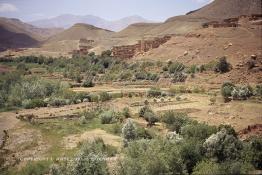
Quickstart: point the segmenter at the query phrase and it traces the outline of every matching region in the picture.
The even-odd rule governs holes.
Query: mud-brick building
[[[73,56],[81,56],[86,55],[88,54],[90,49],[91,49],[94,42],[94,40],[88,40],[84,38],[81,38],[79,41],[78,45],[78,49],[74,50],[68,54],[71,54]]]
[[[138,44],[131,45],[115,46],[112,49],[113,56],[124,59],[128,59],[134,57],[135,55],[150,51],[151,50],[157,48],[161,45],[165,43],[172,38],[170,37],[172,36],[165,36],[161,38],[154,38],[150,40],[140,40],[136,43]]]

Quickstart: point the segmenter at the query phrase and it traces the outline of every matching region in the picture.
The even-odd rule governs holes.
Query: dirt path
[[[97,86],[99,87],[85,88],[81,87],[77,88],[73,88],[71,89],[75,92],[101,92],[105,91],[106,92],[117,93],[126,92],[124,93],[133,92],[145,92],[149,90],[151,88],[133,88],[119,87],[103,86]],[[161,90],[167,90],[170,88],[161,88]]]

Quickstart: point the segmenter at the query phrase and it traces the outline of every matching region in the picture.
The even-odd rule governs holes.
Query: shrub
[[[218,63],[217,64],[215,68],[215,72],[225,73],[229,71],[230,71],[231,67],[230,63],[227,62],[226,57],[221,57],[223,58],[220,58]]]
[[[169,64],[169,73],[172,74],[174,73],[183,71],[185,68],[185,67],[182,63],[176,62],[174,64],[173,62],[170,66]]]
[[[27,109],[30,109],[38,107],[45,107],[47,105],[43,100],[39,99],[33,99],[31,100],[25,100],[22,102],[22,106]]]
[[[122,136],[124,140],[124,146],[127,146],[128,142],[129,142],[136,139],[137,135],[136,129],[136,125],[131,121],[133,120],[128,119],[126,123],[124,125],[122,129]]]
[[[154,135],[153,131],[150,131],[150,129],[146,129],[143,127],[138,126],[136,131],[137,133],[137,138],[142,139],[152,139],[155,137],[155,133]]]
[[[247,141],[249,142],[244,142],[244,151],[242,153],[242,160],[244,160],[251,163],[256,169],[262,169],[262,138],[258,136],[259,137],[255,136],[256,137],[252,137]]]
[[[234,88],[232,92],[231,93],[231,94],[233,98],[233,99],[240,100],[245,100],[253,95],[252,88],[249,86],[242,86]]]
[[[174,83],[181,82],[185,82],[187,78],[187,75],[185,73],[181,72],[175,72],[177,73],[173,73],[172,77],[173,75],[172,82]]]
[[[144,115],[144,119],[148,122],[148,126],[152,126],[153,125],[160,120],[158,118],[153,112],[150,112],[146,111]]]
[[[90,102],[98,102],[99,100],[99,96],[96,94],[89,94],[88,98],[90,99]]]
[[[99,95],[99,100],[103,102],[108,101],[112,98],[111,97],[109,93],[105,92],[101,92]]]
[[[156,81],[156,83],[159,79],[159,78],[158,74],[154,73],[148,73],[147,76],[146,80],[147,78],[147,80]]]
[[[87,124],[87,120],[86,120],[85,116],[81,116],[79,119],[79,123],[82,125]]]
[[[216,133],[216,127],[205,124],[195,122],[195,123],[187,125],[181,128],[181,135],[186,138],[189,139],[193,139],[193,138],[200,141],[207,139],[210,135]]]
[[[198,72],[199,71],[199,67],[198,69],[197,65],[191,65],[187,71],[187,73],[192,74],[194,74]]]
[[[118,174],[123,175],[146,174],[150,175],[169,174],[183,174],[184,168],[182,160],[176,147],[174,144],[166,140],[159,140],[155,139],[149,140],[142,140],[144,139],[130,143],[126,151],[126,155],[124,157],[119,163],[119,167]]]
[[[204,142],[203,146],[205,150],[205,153],[207,157],[212,158],[219,162],[222,162],[228,160],[235,160],[239,158],[240,156],[240,152],[242,148],[242,144],[240,140],[234,136],[233,135],[229,135],[225,129],[222,129],[222,130],[212,135]]]
[[[81,114],[78,115],[83,116],[84,116],[86,120],[90,120],[94,119],[97,115],[97,112],[94,110],[89,110],[91,111],[85,110],[79,113]]]
[[[224,82],[221,88],[221,95],[225,98],[227,98],[231,96],[233,89],[234,91],[235,85],[233,83],[229,82],[225,82],[225,84]]]
[[[76,157],[73,162],[71,162],[70,166],[67,167],[67,173],[75,175],[80,174],[78,175],[85,174],[95,174],[108,175],[109,173],[107,166],[106,160],[105,160],[108,149],[107,145],[105,145],[102,139],[96,139],[94,142],[90,143],[84,143]]]
[[[26,166],[25,166],[20,170],[19,171],[19,172],[13,174],[27,175],[30,174],[38,175],[47,174],[48,172],[49,167],[49,163],[46,161],[39,161],[37,162],[28,162]]]
[[[19,63],[16,68],[17,70],[25,72],[28,71],[28,67],[23,63]]]
[[[143,117],[144,118],[146,112],[153,112],[149,106],[147,105],[146,105],[140,109],[139,113],[139,117]]]
[[[114,113],[113,111],[106,111],[100,114],[101,123],[104,124],[110,124],[115,122],[115,118]]]
[[[205,161],[202,161],[195,166],[193,171],[193,175],[217,175],[221,174],[220,168],[219,164],[211,161],[203,160]]]
[[[58,107],[66,105],[67,103],[65,99],[57,98],[52,98],[48,103],[49,105]]]
[[[187,171],[190,175],[192,173],[193,169],[195,166],[203,157],[201,153],[201,149],[202,145],[201,142],[200,142],[196,140],[191,138],[192,139],[186,139],[181,141],[179,147],[180,147],[179,152],[183,161],[183,162],[186,166]]]
[[[111,50],[105,50],[107,51],[103,51],[101,54],[102,57],[110,57],[112,53]]]
[[[224,129],[227,133],[227,134],[232,135],[235,137],[237,137],[237,134],[234,128],[230,125],[224,125],[222,124],[218,126],[218,131],[220,131]]]
[[[262,85],[256,85],[255,94],[256,96],[260,96],[261,98],[262,94]]]
[[[88,79],[84,81],[83,86],[84,87],[93,87],[94,85],[94,84],[91,79]]]
[[[152,87],[154,88],[150,88],[150,90],[148,90],[147,95],[149,97],[157,97],[161,96],[161,89],[156,87]]]
[[[129,108],[127,107],[123,108],[123,109],[122,113],[125,118],[130,118],[131,117]]]
[[[138,80],[143,80],[147,79],[147,73],[145,72],[139,72],[135,74],[135,78]]]
[[[112,125],[112,130],[111,130],[113,134],[120,135],[121,134],[122,128],[121,124],[117,123],[116,123]]]
[[[175,131],[178,133],[182,132],[181,131],[182,126],[186,126],[185,125],[190,123],[191,121],[187,116],[186,114],[182,113],[176,113],[172,111],[169,111],[165,112],[162,116],[162,122],[164,122],[170,130]]]

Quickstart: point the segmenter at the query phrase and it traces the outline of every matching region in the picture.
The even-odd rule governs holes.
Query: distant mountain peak
[[[143,22],[145,23],[150,22],[154,22],[149,20],[148,20],[138,15],[134,15],[123,18],[118,20],[110,21],[104,19],[100,17],[92,15],[84,15],[84,16],[68,14],[63,14],[53,18],[45,19],[29,22],[32,25],[44,28],[68,28],[72,26],[77,23],[83,23],[93,25],[93,26],[113,31],[119,31],[134,23],[139,23]]]

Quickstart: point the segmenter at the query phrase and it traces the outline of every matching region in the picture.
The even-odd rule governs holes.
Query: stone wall
[[[232,18],[224,19],[225,20],[218,22],[220,21],[212,21],[205,23],[202,24],[203,28],[214,27],[212,28],[217,28],[232,27],[236,27],[240,26],[239,21],[244,20],[242,19],[247,19],[247,21],[253,21],[262,19],[262,14],[253,14],[249,16],[243,15],[236,18]]]
[[[161,45],[165,43],[172,38],[170,37],[172,36],[165,36],[161,38],[155,38],[151,40],[139,40],[137,44],[131,45],[118,46],[114,46],[112,49],[113,56],[124,59],[128,59],[134,57],[135,55],[150,51],[151,50],[157,48]]]

